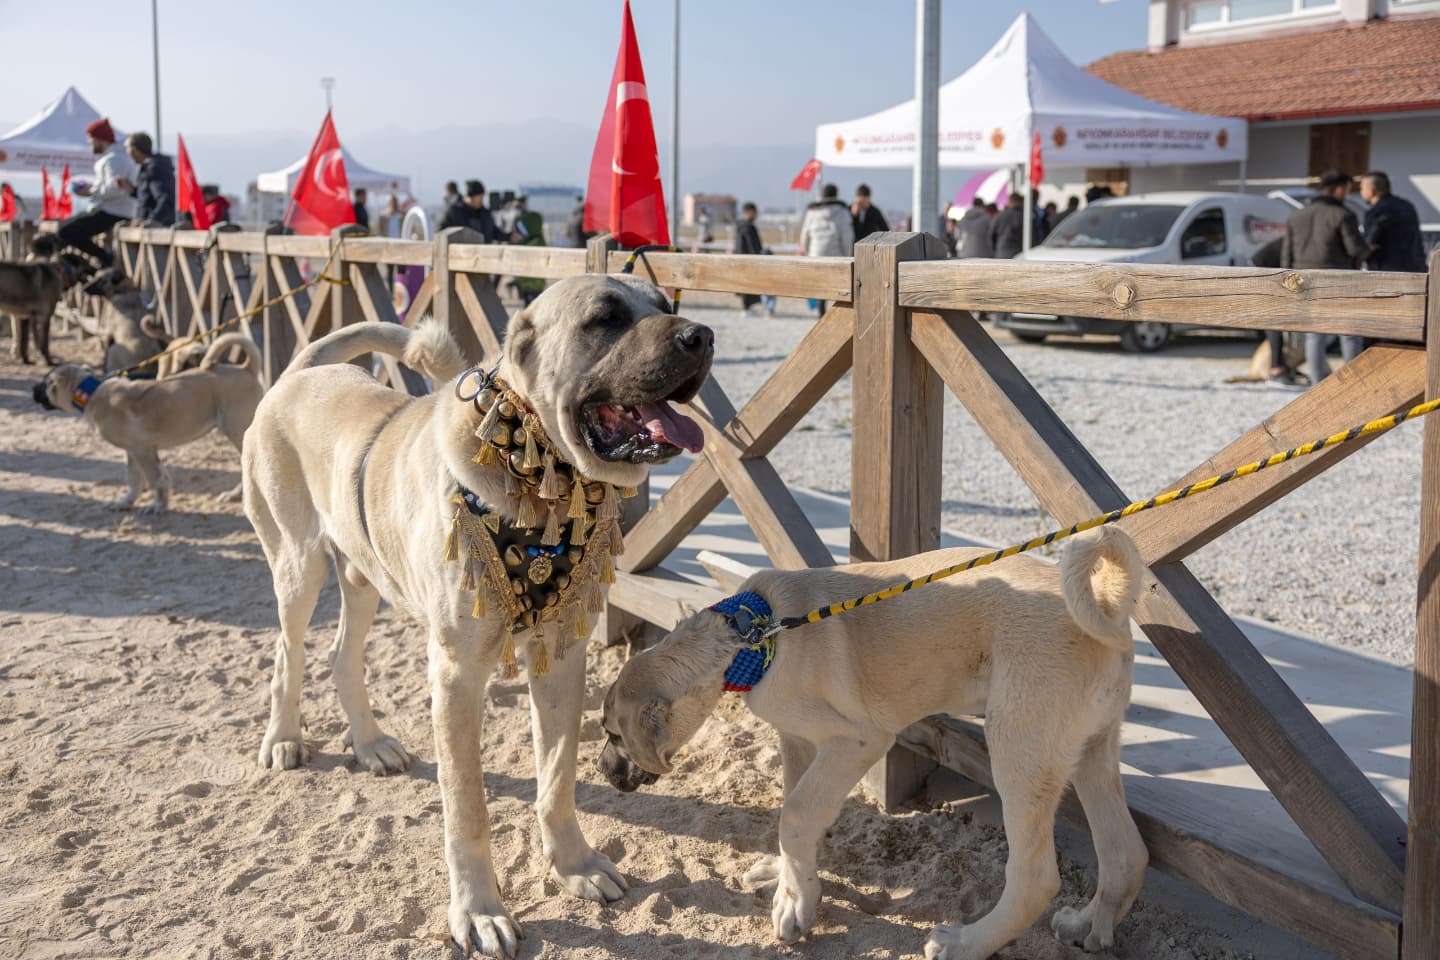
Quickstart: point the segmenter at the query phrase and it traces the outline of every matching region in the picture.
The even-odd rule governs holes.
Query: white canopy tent
[[[392,191],[401,194],[410,194],[410,178],[405,175],[387,173],[375,170],[362,164],[342,145],[342,153],[347,181],[351,189],[362,188],[378,193]],[[261,192],[289,195],[305,164],[306,156],[302,156],[290,165],[280,170],[260,174],[257,179],[257,189]]]
[[[0,138],[0,178],[11,182],[19,193],[32,196],[40,195],[40,170],[46,168],[58,186],[58,179],[66,163],[70,164],[73,178],[88,179],[96,159],[88,144],[84,128],[102,115],[73,88],[69,87],[59,98],[46,105],[41,111]],[[117,131],[117,137],[123,139],[124,134]]]
[[[1247,121],[1194,114],[1143,98],[1106,82],[1071,63],[1027,13],[1018,17],[997,44],[965,73],[939,88],[939,162],[942,167],[977,169],[1028,164],[1034,132],[1041,135],[1044,164],[1048,167],[1079,166],[1109,167],[1244,161],[1247,153]],[[915,161],[917,104],[914,99],[867,117],[817,126],[816,156],[826,165],[848,167],[911,167]]]

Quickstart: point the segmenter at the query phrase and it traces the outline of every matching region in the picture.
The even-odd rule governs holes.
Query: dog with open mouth
[[[1053,836],[1056,811],[1067,783],[1073,783],[1093,833],[1099,868],[1097,891],[1087,906],[1056,911],[1051,928],[1059,940],[1095,953],[1114,944],[1114,928],[1140,892],[1148,854],[1126,804],[1119,768],[1119,731],[1130,695],[1133,659],[1130,621],[1146,570],[1131,539],[1116,527],[1103,527],[1070,539],[1057,565],[1024,554],[784,632],[766,634],[773,623],[966,561],[986,551],[962,547],[887,562],[755,574],[732,597],[681,622],[663,641],[627,661],[604,699],[602,725],[608,739],[596,763],[611,784],[631,792],[673,770],[676,754],[699,730],[727,690],[743,695],[750,710],[779,731],[784,784],[777,856],[763,857],[744,877],[752,885],[776,884],[770,916],[776,938],[789,943],[811,931],[822,892],[816,865],[819,844],[851,790],[895,742],[898,732],[929,715],[982,716],[1009,849],[1003,895],[991,911],[968,925],[937,925],[925,947],[926,960],[985,960],[1032,925],[1061,888]]]
[[[552,286],[509,321],[501,360],[494,370],[468,369],[447,329],[425,320],[414,330],[392,323],[362,323],[338,330],[301,351],[263,400],[247,439],[243,466],[245,507],[271,568],[280,613],[270,720],[258,753],[261,766],[292,769],[306,760],[300,714],[305,632],[326,576],[327,553],[337,569],[342,613],[330,660],[357,765],[379,774],[407,769],[411,755],[375,721],[364,682],[363,643],[382,596],[421,622],[427,638],[432,709],[450,881],[449,930],[463,950],[513,958],[522,932],[503,904],[491,857],[481,758],[484,687],[496,666],[516,670],[516,647],[525,649],[536,756],[538,814],[543,852],[559,885],[573,895],[605,903],[619,900],[628,887],[616,866],[587,842],[576,819],[574,793],[589,616],[601,608],[620,541],[618,497],[645,480],[652,465],[702,447],[701,429],[672,405],[692,400],[708,376],[714,350],[711,330],[673,314],[662,290],[633,276],[571,277]],[[347,360],[369,353],[387,354],[434,379],[434,393],[414,398],[384,386]]]

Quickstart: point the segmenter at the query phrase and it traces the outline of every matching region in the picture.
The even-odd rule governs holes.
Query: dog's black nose
[[[35,402],[46,409],[52,410],[56,409],[49,399],[44,381],[34,384],[32,391],[32,396]]]
[[[713,347],[714,337],[713,331],[706,326],[692,323],[680,328],[675,335],[676,342],[682,349],[688,352],[698,352],[707,350]]]

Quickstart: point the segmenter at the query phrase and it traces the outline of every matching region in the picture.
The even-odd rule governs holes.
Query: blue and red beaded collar
[[[743,645],[724,674],[724,690],[734,692],[748,692],[761,682],[775,655],[775,637],[766,633],[772,621],[771,609],[763,597],[751,590],[725,598],[713,605],[710,609],[723,615],[736,631]]]

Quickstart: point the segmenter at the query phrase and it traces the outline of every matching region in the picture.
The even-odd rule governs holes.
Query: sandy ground
[[[102,502],[119,495],[123,458],[76,419],[40,411],[29,399],[35,369],[0,362],[0,958],[447,957],[441,817],[420,635],[393,610],[383,610],[369,645],[371,694],[382,723],[420,758],[410,774],[383,779],[356,772],[339,740],[345,727],[322,654],[334,629],[336,597],[328,587],[312,630],[303,713],[314,760],[304,770],[260,771],[254,759],[266,719],[275,619],[267,569],[240,508],[214,499],[237,481],[237,456],[216,434],[167,456],[176,488],[170,514],[152,518],[108,511]],[[1003,887],[1004,837],[959,803],[921,804],[903,816],[884,816],[859,792],[849,800],[821,855],[825,897],[812,939],[791,950],[771,941],[767,897],[742,889],[738,879],[755,858],[776,846],[779,762],[774,735],[729,697],[672,776],[640,794],[619,795],[594,772],[600,699],[624,654],[593,648],[578,796],[582,826],[631,880],[630,895],[609,909],[568,898],[545,876],[534,815],[528,701],[523,682],[492,682],[486,704],[485,758],[495,854],[505,899],[526,930],[524,957],[628,958],[719,957],[895,958],[920,956],[930,926],[982,915]],[[1249,945],[1141,898],[1119,930],[1115,957],[1189,959],[1247,957]],[[1045,960],[1084,957],[1048,936],[1048,916],[1000,957]],[[1064,860],[1061,905],[1078,903],[1093,883],[1093,872]],[[73,358],[79,347],[62,338],[57,352]]]

